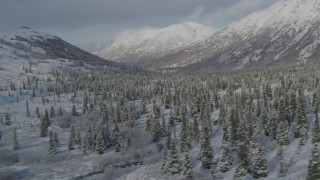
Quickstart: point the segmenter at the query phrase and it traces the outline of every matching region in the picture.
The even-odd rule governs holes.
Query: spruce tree
[[[55,116],[55,110],[53,106],[51,106],[50,111],[50,118],[54,118]]]
[[[315,143],[313,148],[312,155],[312,159],[309,161],[308,170],[307,180],[316,180],[320,179],[320,154],[318,144],[319,143]]]
[[[235,175],[236,178],[238,178],[246,175],[246,173],[251,171],[251,167],[250,152],[249,146],[247,142],[246,132],[245,123],[243,122],[242,121],[239,127],[237,136],[238,140],[237,146],[238,144],[237,155],[237,165]]]
[[[17,150],[19,147],[19,145],[17,139],[16,127],[14,127],[13,130],[13,147],[12,145],[13,150]]]
[[[112,134],[112,138],[114,142],[115,146],[115,152],[120,152],[121,150],[120,138],[119,129],[117,124],[115,124]]]
[[[218,166],[221,172],[226,172],[230,169],[231,161],[230,162],[231,158],[231,152],[229,142],[227,145],[226,143],[223,147],[222,153],[220,158],[219,159]]]
[[[82,145],[82,151],[83,155],[86,155],[87,154],[88,146],[88,138],[87,133],[84,137]]]
[[[176,148],[176,142],[174,138],[171,143],[170,156],[168,167],[168,171],[172,174],[179,174],[181,171],[181,164],[178,158],[178,156]]]
[[[29,104],[28,100],[26,100],[26,117],[30,117]]]
[[[54,136],[53,138],[56,145],[58,147],[61,145],[59,140],[58,137],[57,133],[55,131]]]
[[[183,114],[182,117],[182,126],[180,136],[180,152],[188,152],[191,145],[190,143],[189,134],[190,136],[188,121],[185,114]]]
[[[183,175],[184,175],[186,179],[192,179],[193,177],[192,169],[193,167],[191,160],[188,154],[189,153],[185,153],[185,157],[184,170]]]
[[[97,153],[101,155],[102,154],[104,153],[105,148],[105,144],[102,134],[101,130],[98,130],[96,141],[95,145],[96,145],[95,149]]]
[[[161,169],[163,172],[167,172],[168,170],[168,164],[169,156],[169,152],[168,152],[169,150],[167,146],[166,145],[163,152],[162,161]]]
[[[74,150],[75,146],[74,148],[75,144],[75,140],[76,132],[74,127],[72,125],[70,129],[70,134],[68,146],[68,150]]]
[[[279,121],[277,137],[277,141],[278,145],[282,146],[287,145],[289,145],[290,142],[289,137],[288,123],[286,118],[285,103],[283,98],[281,98],[279,108]]]
[[[56,154],[57,150],[57,145],[54,139],[54,135],[52,131],[50,131],[49,136],[49,142],[48,153],[51,154]]]
[[[199,142],[200,138],[199,122],[199,116],[197,113],[195,116],[194,114],[193,123],[193,140],[196,140],[194,141]]]
[[[200,159],[202,163],[201,167],[205,169],[210,169],[212,164],[213,154],[213,152],[210,143],[209,130],[207,126],[203,127],[203,135],[201,145],[200,155]]]
[[[39,107],[36,107],[36,114],[39,119],[40,119],[40,112]]]
[[[72,107],[71,114],[73,116],[77,116],[77,112],[76,105],[74,103]]]
[[[281,145],[280,144],[279,151],[279,155],[280,165],[278,175],[280,177],[285,177],[287,173],[287,168],[284,158],[283,149]]]
[[[316,106],[315,109],[315,119],[313,129],[313,135],[312,142],[315,143],[319,143],[320,141],[320,127],[319,114],[318,116],[319,112],[319,106]]]
[[[11,125],[11,118],[9,114],[10,113],[5,113],[5,116],[3,124],[7,125],[7,126]]]
[[[161,137],[166,137],[168,133],[167,134],[167,129],[168,129],[166,121],[164,117],[164,115],[162,115],[162,120],[161,127],[160,131]]]
[[[75,145],[77,145],[80,150],[82,146],[81,136],[79,128],[76,132],[75,137]]]
[[[45,111],[45,115],[41,117],[40,122],[40,137],[45,137],[47,136],[47,132],[49,125],[50,127],[50,123],[49,116],[47,110]]]
[[[161,125],[159,119],[160,118],[156,118],[156,117],[152,119],[151,122],[151,127],[152,141],[154,142],[158,142],[160,140],[161,134]]]
[[[253,167],[253,177],[257,179],[261,178],[262,177],[266,177],[268,176],[267,163],[267,158],[266,160],[265,155],[264,149],[263,147],[259,147],[258,150],[258,152],[256,160]]]

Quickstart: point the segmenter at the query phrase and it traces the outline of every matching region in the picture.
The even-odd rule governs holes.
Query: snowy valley
[[[320,4],[317,0],[281,0],[268,9],[252,14],[219,30],[212,27],[193,22],[182,23],[159,29],[147,29],[135,32],[129,36],[119,36],[115,42],[97,55],[93,55],[53,35],[37,31],[28,27],[23,27],[0,37],[0,179],[39,179],[140,180],[144,179],[157,180],[195,179],[240,180],[262,179],[269,180],[279,179],[288,180],[320,180],[320,122],[319,118],[320,96],[319,46]]]

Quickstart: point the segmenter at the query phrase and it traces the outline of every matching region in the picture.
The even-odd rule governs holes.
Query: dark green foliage
[[[280,144],[279,151],[279,162],[280,160],[279,165],[279,169],[278,176],[281,177],[285,177],[287,174],[287,166],[284,158],[283,149],[281,145]]]
[[[26,100],[26,117],[30,117],[29,104],[28,100]]]
[[[13,133],[13,144],[12,148],[13,150],[17,150],[19,147],[18,141],[17,140],[17,136],[16,129],[14,126]]]
[[[193,177],[192,169],[193,167],[191,160],[187,152],[185,155],[185,159],[184,168],[183,175],[184,175],[186,179],[192,179]]]
[[[284,145],[288,145],[290,143],[289,136],[289,130],[285,108],[285,103],[283,98],[281,98],[279,108],[279,123],[278,128],[277,139],[278,145],[282,146]]]
[[[265,153],[263,147],[259,147],[258,150],[258,152],[256,160],[253,167],[253,177],[257,179],[261,178],[262,177],[267,177],[268,175],[267,165],[267,161],[265,157]]]
[[[312,157],[309,162],[308,169],[308,173],[307,180],[316,180],[320,179],[320,154],[319,148],[317,143],[313,146]]]
[[[70,132],[70,133],[68,145],[68,150],[73,150],[75,149],[76,139],[75,141],[76,136],[76,132],[74,127],[72,126],[71,125]]]
[[[95,146],[96,146],[95,149],[98,154],[103,154],[105,149],[105,144],[102,133],[102,130],[99,129],[97,133],[97,136]]]
[[[213,150],[212,150],[210,142],[209,131],[208,127],[204,126],[206,127],[203,127],[203,134],[201,143],[200,158],[200,159],[202,163],[202,168],[206,169],[210,169],[212,165],[213,154]]]
[[[168,171],[172,174],[178,174],[180,173],[182,169],[181,168],[181,162],[179,161],[177,152],[176,147],[176,141],[173,139],[171,143],[170,156],[168,167]]]
[[[226,172],[230,169],[231,161],[231,151],[229,145],[230,144],[225,144],[223,147],[222,154],[220,158],[219,159],[218,166],[221,172]]]
[[[55,110],[53,106],[51,106],[50,111],[50,118],[54,118],[55,116]]]
[[[40,125],[40,137],[46,137],[48,132],[48,128],[50,125],[50,121],[49,117],[48,112],[49,111],[45,110],[45,115],[41,117],[40,122],[41,120]]]
[[[78,115],[77,111],[76,106],[74,103],[72,106],[71,115],[73,116],[77,116]]]
[[[56,154],[57,152],[57,147],[58,145],[55,139],[54,135],[52,131],[50,131],[49,136],[49,142],[48,153],[51,154]]]

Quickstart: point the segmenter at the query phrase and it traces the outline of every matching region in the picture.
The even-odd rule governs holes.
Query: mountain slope
[[[200,24],[192,22],[189,22],[181,24],[176,24],[165,28],[159,29],[154,29],[142,30],[129,35],[129,37],[119,38],[109,47],[97,54],[106,59],[118,62],[124,62],[129,64],[133,64],[145,67],[148,67],[155,62],[151,61],[157,58],[162,57],[168,54],[175,53],[189,46],[203,41],[209,37],[217,31],[214,28]],[[176,66],[177,64],[169,62],[165,66]],[[187,63],[179,62],[185,65]]]
[[[282,0],[265,10],[254,13],[245,18],[226,27],[207,39],[204,43],[200,43],[174,54],[172,54],[157,60],[158,64],[155,64],[153,68],[161,67],[169,61],[188,61],[191,65],[185,68],[186,71],[194,70],[195,71],[210,71],[223,68],[228,69],[237,69],[255,67],[262,67],[274,65],[294,64],[298,63],[315,62],[320,52],[319,43],[320,45],[320,18],[319,14],[320,10],[320,1],[314,0]]]
[[[104,66],[113,71],[118,72],[123,72],[133,70],[134,68],[124,66],[114,62],[108,61],[97,56],[91,54],[85,51],[66,42],[58,37],[45,33],[37,31],[27,27],[23,27],[13,32],[8,33],[0,37],[0,60],[5,61],[13,59],[18,60],[45,60],[49,59],[54,60],[58,59],[63,60],[70,60],[79,65],[84,63],[90,65],[98,67]]]

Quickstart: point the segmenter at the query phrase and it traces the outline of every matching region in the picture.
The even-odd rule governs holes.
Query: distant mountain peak
[[[173,53],[190,46],[196,43],[202,42],[215,33],[218,29],[195,22],[185,22],[180,24],[175,24],[164,28],[156,29],[152,29],[150,28],[141,30],[128,34],[124,37],[119,38],[111,45],[99,53],[97,54],[100,56],[107,59],[119,62],[123,62],[133,64],[145,64],[148,60],[158,58],[164,56],[168,54]]]
[[[264,10],[253,13],[246,17],[229,25],[210,37],[203,43],[197,44],[173,54],[157,59],[157,64],[154,64],[154,68],[161,68],[166,67],[167,62],[174,62],[178,64],[181,62],[188,62],[189,66],[185,68],[188,71],[192,70],[203,71],[210,71],[223,68],[230,69],[237,69],[253,67],[263,67],[275,65],[279,65],[296,64],[310,62],[315,62],[320,52],[320,0],[281,0],[270,7]]]

